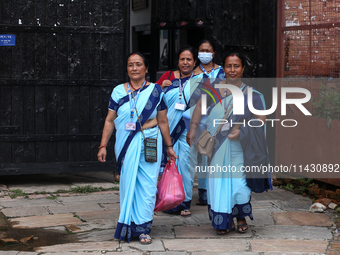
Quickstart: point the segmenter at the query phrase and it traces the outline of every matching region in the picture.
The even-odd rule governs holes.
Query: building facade
[[[276,77],[276,21],[277,17],[276,2],[268,0],[255,1],[207,0],[168,0],[164,1],[146,0],[113,0],[86,1],[82,0],[29,1],[19,0],[17,1],[4,1],[0,13],[0,54],[2,59],[0,66],[0,175],[93,171],[112,171],[115,165],[113,153],[113,136],[109,149],[110,161],[104,164],[97,162],[97,153],[106,114],[108,102],[113,87],[127,80],[125,65],[125,56],[132,51],[141,51],[150,59],[149,80],[154,82],[165,70],[176,69],[176,52],[182,45],[189,44],[195,47],[201,39],[208,38],[215,41],[217,53],[215,61],[220,64],[223,54],[229,51],[242,51],[248,58],[247,77]],[[263,93],[271,106],[271,88],[255,84],[254,86]],[[274,129],[270,129],[268,135],[271,156],[275,154],[274,137]]]

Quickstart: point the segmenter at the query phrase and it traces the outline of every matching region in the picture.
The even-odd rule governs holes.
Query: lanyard
[[[189,80],[193,77],[194,73],[194,70],[191,75],[187,81],[186,81],[183,85],[182,87],[181,72],[180,72],[179,87],[179,101],[181,101],[183,92],[185,87]]]
[[[225,115],[226,113],[228,108],[231,102],[231,99],[230,101],[227,106],[226,104],[225,107]],[[224,95],[226,98],[227,94],[227,89],[224,89]],[[241,91],[243,89],[244,85],[243,81],[240,87]]]
[[[227,95],[227,91],[228,91],[225,87],[224,92],[224,97],[228,96]],[[244,86],[244,84],[242,81],[240,88],[242,90]]]
[[[133,118],[135,108],[136,108],[137,101],[139,96],[139,94],[141,90],[145,85],[146,83],[146,79],[143,84],[139,90],[138,89],[137,95],[134,99],[133,101],[131,95],[130,83],[128,83],[128,87],[127,85],[129,98],[130,106],[130,115],[131,123]]]
[[[207,75],[208,77],[209,75],[205,69],[202,65],[201,63],[200,66],[201,70],[202,68],[203,73]],[[214,64],[213,62],[213,67],[211,71],[211,72],[214,71]]]

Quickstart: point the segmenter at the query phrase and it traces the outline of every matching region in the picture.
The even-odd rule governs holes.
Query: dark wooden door
[[[34,1],[2,1],[0,16],[0,34],[11,34],[16,36],[15,46],[0,46],[0,175],[93,171],[113,171],[114,167],[113,143],[108,147],[109,163],[99,164],[96,156],[109,100],[113,87],[122,82],[125,77],[124,59],[127,54],[128,37],[127,18],[129,4],[122,0],[82,0],[62,1],[58,0],[46,1],[42,0]]]

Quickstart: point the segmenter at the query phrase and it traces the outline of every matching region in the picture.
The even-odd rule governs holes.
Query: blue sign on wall
[[[16,42],[16,36],[14,35],[4,34],[0,34],[0,46],[15,46]]]

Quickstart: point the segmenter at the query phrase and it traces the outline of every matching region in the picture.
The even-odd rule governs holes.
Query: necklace
[[[136,91],[138,89],[134,88],[134,87],[130,82],[131,87]]]
[[[213,62],[213,66],[211,70],[210,71],[206,71],[204,67],[203,67],[201,63],[200,66],[200,67],[202,71],[204,74],[209,75],[207,74],[215,70],[215,68],[214,70],[215,65]]]
[[[139,89],[137,89],[130,83],[129,82],[130,86],[136,91],[137,90]],[[143,88],[144,86],[146,83],[146,82],[145,80],[142,86]]]

